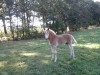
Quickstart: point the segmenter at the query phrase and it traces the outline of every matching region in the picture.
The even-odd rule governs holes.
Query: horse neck
[[[49,40],[51,44],[55,39],[56,39],[57,35],[51,32],[49,34]]]

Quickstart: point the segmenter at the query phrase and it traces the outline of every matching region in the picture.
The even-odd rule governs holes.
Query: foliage
[[[98,8],[100,8],[99,5],[98,5],[91,0],[79,0],[81,1],[77,0],[52,0],[54,1],[50,0],[43,1],[41,0],[37,0],[36,8],[37,7],[38,7],[37,10],[37,12],[39,12],[38,14],[42,16],[43,16],[43,20],[44,24],[46,24],[48,28],[49,23],[50,24],[51,24],[53,25],[49,27],[54,27],[54,30],[58,30],[58,31],[63,28],[60,27],[66,28],[68,26],[73,30],[79,30],[80,28],[81,27],[85,25],[85,27],[87,27],[92,24],[92,25],[97,24],[99,21],[99,17],[100,13],[98,13],[94,12],[98,10],[95,10],[97,9],[99,10]],[[94,17],[98,19],[98,21],[96,24],[96,22],[97,20],[92,17]],[[99,16],[97,17],[93,16],[95,15]],[[63,24],[59,25],[59,22]],[[96,9],[94,9],[92,8],[95,8],[96,6]],[[96,21],[94,21],[95,19]]]
[[[3,32],[1,30],[0,32],[0,38],[4,37],[3,36]]]
[[[14,35],[16,31],[13,30],[19,29],[16,27],[21,26],[22,28],[22,32],[21,35],[20,30],[17,30],[17,34],[19,33],[21,36],[22,35],[24,37],[28,37],[32,36],[31,33],[31,26],[34,26],[33,24],[31,25],[30,22],[34,22],[34,17],[42,17],[43,24],[44,26],[52,28],[54,30],[59,33],[59,31],[61,32],[65,31],[68,26],[70,29],[71,30],[80,30],[81,27],[85,27],[85,28],[89,26],[90,25],[95,25],[99,26],[100,24],[100,3],[98,2],[93,2],[93,0],[1,0],[0,3],[0,20],[1,18],[3,23],[5,35],[7,34],[7,30],[5,22],[7,20],[11,21],[10,22],[10,31],[12,34],[12,38],[14,39],[16,35]],[[13,16],[16,16],[17,18],[17,25],[14,25],[12,19]],[[19,25],[19,21],[18,21],[19,19],[22,23],[23,24]],[[36,12],[37,14],[37,15],[33,13]],[[7,17],[9,18],[6,18]],[[14,28],[16,29],[13,29]]]

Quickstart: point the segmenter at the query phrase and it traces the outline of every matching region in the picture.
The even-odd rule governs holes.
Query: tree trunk
[[[18,31],[18,15],[17,18],[17,40],[19,36]]]
[[[27,31],[28,38],[30,36],[30,32],[29,21],[29,16],[27,12],[26,15],[27,25],[28,33]]]
[[[22,36],[24,40],[25,36],[25,33],[24,35],[25,31],[25,13],[22,14],[24,14],[22,18],[22,32],[23,36]]]
[[[10,15],[10,30],[12,35],[13,41],[14,39],[14,30],[12,26],[11,19],[12,21],[12,17]]]
[[[4,28],[5,37],[6,35],[7,37],[7,33],[5,21],[5,17],[3,15],[2,20]]]

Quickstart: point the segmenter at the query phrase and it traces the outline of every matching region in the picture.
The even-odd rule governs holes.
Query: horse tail
[[[73,41],[76,43],[77,43],[76,39],[72,36]]]

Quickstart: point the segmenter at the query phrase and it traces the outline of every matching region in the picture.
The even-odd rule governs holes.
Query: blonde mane
[[[52,30],[50,28],[49,31],[53,33],[55,35],[57,34]]]

